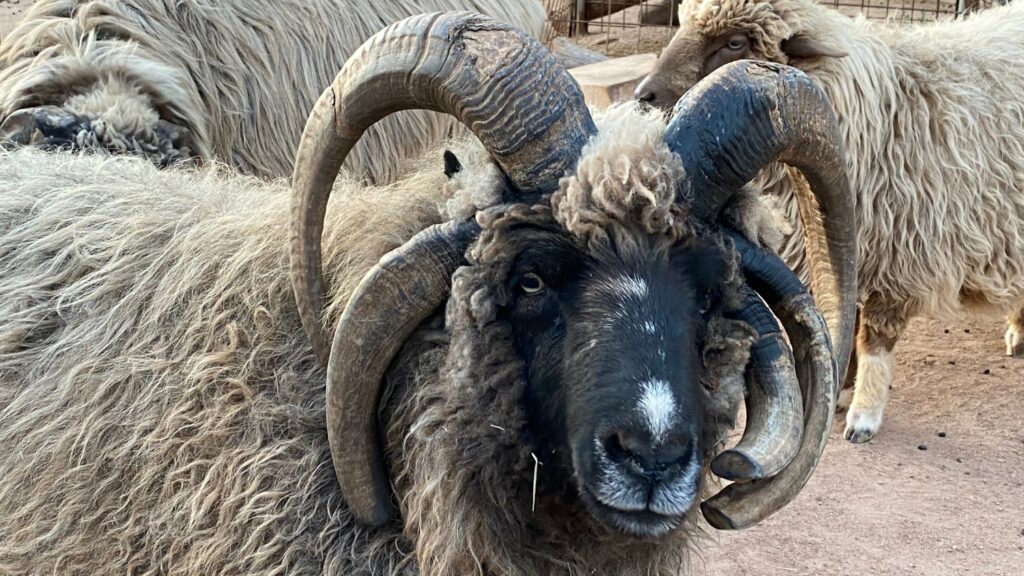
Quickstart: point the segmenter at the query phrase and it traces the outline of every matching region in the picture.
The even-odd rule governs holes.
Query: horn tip
[[[719,530],[736,530],[740,528],[723,510],[717,508],[709,501],[701,504],[701,512],[708,523],[713,527]]]
[[[749,455],[737,450],[726,450],[720,454],[712,461],[711,468],[714,475],[727,480],[750,480],[765,478],[763,467]]]
[[[369,505],[365,510],[356,510],[354,506],[351,509],[352,514],[359,523],[370,528],[381,528],[390,522],[393,516],[391,506],[385,501],[379,500]]]

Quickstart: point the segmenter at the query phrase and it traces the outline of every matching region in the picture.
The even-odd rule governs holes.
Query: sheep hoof
[[[1010,325],[1007,329],[1005,334],[1006,356],[1015,357],[1019,358],[1024,356],[1024,335],[1018,327]]]
[[[847,412],[847,423],[844,435],[845,439],[852,443],[862,443],[870,441],[877,434],[882,422],[882,409],[869,409],[854,407]]]

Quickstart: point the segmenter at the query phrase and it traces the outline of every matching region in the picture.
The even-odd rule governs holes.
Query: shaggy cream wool
[[[826,93],[840,122],[858,223],[860,299],[864,305],[861,319],[869,325],[893,327],[886,332],[890,348],[910,317],[919,314],[951,316],[976,307],[1016,308],[1024,299],[1024,98],[1024,4],[1017,2],[985,10],[957,21],[925,24],[884,23],[846,17],[811,0],[684,0],[680,8],[682,26],[662,60],[659,73],[681,91],[697,82],[703,74],[704,49],[712,39],[726,33],[744,32],[751,41],[751,57],[791,64],[807,72]],[[779,253],[806,278],[808,272],[803,253],[803,235],[792,185],[782,166],[774,165],[764,170],[752,184],[776,197],[793,230]],[[781,46],[791,36],[803,36],[847,56],[790,60]],[[853,406],[884,406],[884,397],[873,394]],[[879,427],[871,426],[858,436],[869,439]],[[856,407],[848,418],[859,421]]]
[[[83,96],[109,112],[125,102],[123,86],[132,87],[129,106],[118,110],[122,122],[109,125],[118,133],[99,138],[94,147],[105,151],[107,142],[136,140],[135,127],[153,131],[155,116],[191,131],[189,146],[200,158],[217,160],[263,178],[289,177],[305,121],[313,104],[358,45],[390,23],[418,13],[469,9],[510,23],[539,39],[547,16],[539,0],[414,0],[392,1],[362,0],[221,0],[214,2],[195,0],[39,0],[0,45],[0,119],[21,108],[45,104],[80,109]],[[450,117],[427,112],[404,112],[385,119],[370,130],[348,158],[348,168],[373,182],[390,182],[404,172],[410,161],[462,128]]]
[[[142,159],[33,151],[0,152],[0,454],[0,574],[125,574],[173,576],[223,574],[344,574],[348,576],[447,576],[451,574],[679,576],[696,538],[691,525],[657,541],[632,541],[598,526],[551,472],[541,471],[535,512],[531,504],[532,458],[523,442],[522,363],[510,346],[509,329],[497,313],[515,245],[528,240],[513,229],[517,219],[541,222],[581,243],[631,237],[633,246],[660,246],[694,237],[683,208],[671,203],[679,165],[666,163],[655,120],[625,106],[595,119],[609,138],[599,138],[550,202],[485,209],[477,214],[484,232],[454,277],[449,304],[411,338],[390,372],[383,414],[385,444],[402,516],[378,532],[355,524],[341,497],[331,462],[324,421],[324,375],[301,329],[288,279],[286,182],[267,183],[212,163],[198,170],[159,170]],[[453,197],[494,200],[483,191],[461,191],[443,176],[440,150],[421,158],[414,173],[392,185],[367,187],[346,176],[336,183],[325,228],[325,279],[329,287],[326,323],[336,324],[351,291],[379,258],[443,216]],[[734,424],[752,332],[744,323],[713,320],[703,357],[708,366],[703,407],[710,459]],[[468,172],[482,169],[480,183],[492,177],[479,145],[454,143]],[[727,282],[737,283],[734,261]],[[627,138],[630,125],[643,135]]]

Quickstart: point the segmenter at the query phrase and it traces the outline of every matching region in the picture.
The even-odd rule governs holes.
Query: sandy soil
[[[881,434],[868,444],[852,445],[842,439],[843,414],[838,415],[824,459],[802,493],[786,508],[753,529],[735,533],[713,532],[694,573],[704,576],[847,575],[852,576],[1024,576],[1024,361],[1003,357],[1001,316],[992,315],[950,324],[921,319],[913,321],[905,340],[896,346],[894,388]]]
[[[31,0],[0,0],[0,39],[2,39],[15,25],[19,16],[31,5]]]
[[[990,315],[954,324],[917,319],[897,349],[894,388],[885,426],[876,440],[864,445],[851,445],[842,440],[842,414],[838,418],[823,461],[803,492],[790,506],[757,527],[738,533],[710,532],[694,571],[699,576],[783,576],[787,574],[853,576],[1024,576],[1024,361],[1002,357],[1002,318]],[[15,17],[27,8],[30,0],[0,0],[0,38],[12,28]]]

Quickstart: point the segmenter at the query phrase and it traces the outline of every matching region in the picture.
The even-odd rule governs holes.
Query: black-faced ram
[[[621,106],[592,119],[576,84],[544,49],[520,31],[473,13],[416,16],[387,27],[356,52],[314,107],[298,151],[291,204],[279,185],[208,168],[161,171],[142,159],[20,150],[0,155],[0,476],[0,567],[18,574],[121,572],[182,575],[222,573],[678,575],[685,566],[698,507],[717,528],[740,528],[757,522],[793,499],[813,471],[829,434],[839,373],[829,342],[846,358],[852,339],[855,244],[839,137],[823,96],[795,69],[744,63],[723,69],[683,106],[667,130],[660,115]],[[781,261],[722,224],[721,211],[764,163],[790,161],[806,174],[823,217],[808,233],[818,270],[815,302]],[[456,144],[395,184],[369,187],[338,171],[366,129],[390,113],[416,107],[448,113],[469,127],[480,141]],[[737,446],[723,451],[746,383],[748,423]],[[702,502],[708,470],[736,482]]]

